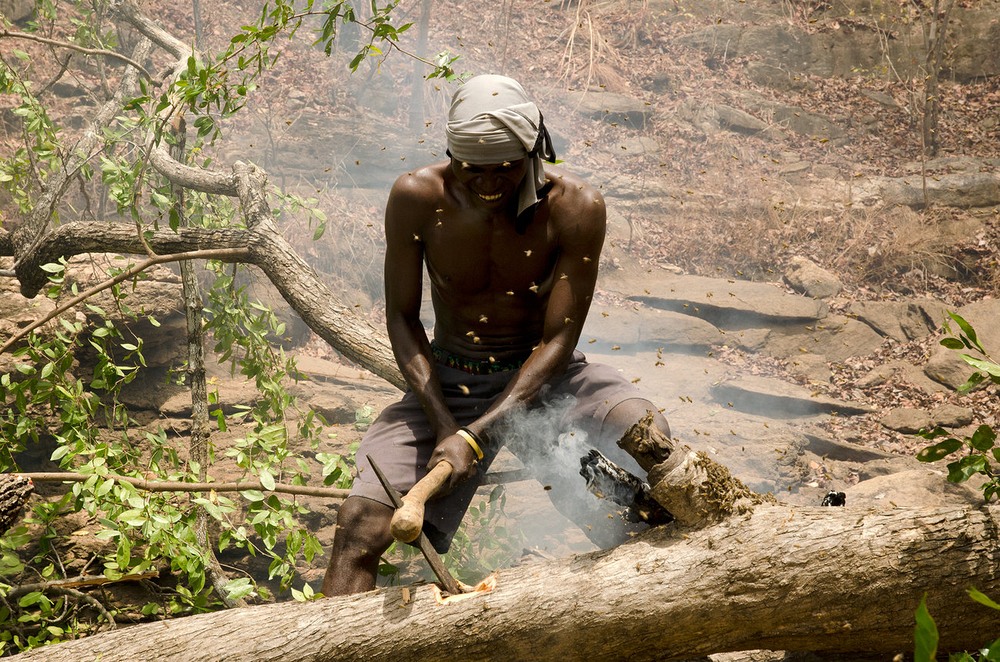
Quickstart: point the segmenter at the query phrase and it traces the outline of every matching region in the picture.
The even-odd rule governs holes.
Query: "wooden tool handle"
[[[449,479],[453,470],[452,465],[446,461],[440,461],[430,472],[414,485],[408,493],[402,497],[403,505],[394,513],[390,525],[391,533],[395,539],[404,542],[412,542],[419,537],[423,524],[425,504]]]

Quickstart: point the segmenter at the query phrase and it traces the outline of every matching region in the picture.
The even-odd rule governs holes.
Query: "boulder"
[[[17,23],[26,21],[34,16],[36,3],[32,0],[2,0],[0,3],[0,13],[8,20],[13,23]]]
[[[933,409],[930,413],[930,425],[951,428],[960,428],[971,424],[974,419],[974,411],[970,408],[948,403],[945,403]]]
[[[897,407],[890,410],[884,414],[880,420],[881,424],[886,428],[906,434],[915,434],[924,429],[930,428],[932,424],[932,420],[930,414],[924,410],[905,407]]]
[[[965,383],[974,370],[971,366],[960,359],[957,353],[943,348],[937,348],[924,367],[924,373],[931,379],[948,387],[953,390],[957,389]]]
[[[756,376],[741,376],[719,382],[712,387],[712,393],[716,400],[741,411],[763,414],[778,419],[813,415],[825,413],[834,413],[846,415],[869,413],[873,410],[867,405],[849,402],[829,397],[778,379]]]
[[[866,356],[878,350],[883,342],[883,338],[866,324],[842,315],[831,315],[820,323],[800,325],[786,325],[773,328],[767,339],[764,351],[773,356],[793,360],[804,354],[815,354],[823,357],[828,361],[841,362],[848,358],[858,356]]]
[[[826,460],[839,462],[860,463],[891,459],[893,455],[866,446],[830,438],[816,434],[806,433],[808,441],[806,450]]]
[[[746,64],[746,72],[752,81],[760,85],[783,91],[796,91],[808,88],[810,84],[808,77],[799,73],[789,71],[786,67],[767,62],[751,61]]]
[[[982,495],[966,484],[954,484],[947,481],[945,472],[936,468],[919,468],[870,478],[846,489],[848,507],[890,509],[901,507],[931,507],[950,504],[963,503],[978,505],[982,503]]]
[[[717,119],[720,127],[739,133],[748,134],[755,134],[769,129],[769,124],[742,110],[718,103],[714,108]]]
[[[790,261],[789,267],[784,275],[785,280],[793,290],[811,297],[819,299],[829,298],[838,294],[843,289],[843,285],[839,278],[834,274],[821,267],[807,258],[800,256],[793,256]]]
[[[883,202],[888,205],[901,205],[917,208],[932,205],[961,208],[991,207],[1000,204],[1000,173],[957,173],[929,176],[924,178],[919,175],[914,175],[898,178],[874,178],[873,183],[879,191]]]
[[[652,349],[661,348],[670,352],[693,352],[703,351],[712,346],[722,344],[726,338],[719,329],[705,320],[675,312],[633,304],[633,308],[597,305],[593,306],[587,320],[582,336],[588,344],[600,343],[601,348],[616,347],[627,352],[633,352],[638,348]]]
[[[946,316],[947,306],[939,301],[928,298],[916,298],[902,301],[855,301],[849,305],[848,312],[870,326],[880,334],[903,342],[922,339],[931,333],[939,330]]]
[[[773,284],[675,274],[665,271],[651,271],[646,275],[644,293],[632,294],[629,298],[655,308],[683,313],[704,319],[721,328],[746,328],[763,325],[818,321],[826,317],[828,308],[826,303],[790,293]]]
[[[942,384],[929,378],[925,373],[922,366],[916,365],[909,361],[903,360],[893,360],[887,363],[873,367],[868,374],[858,379],[855,385],[860,388],[865,389],[880,386],[892,380],[916,387],[928,394],[939,394],[948,392],[949,388]]]
[[[655,111],[653,105],[641,99],[622,94],[599,90],[566,92],[560,93],[570,107],[575,109],[577,113],[589,118],[631,128],[642,128]]]

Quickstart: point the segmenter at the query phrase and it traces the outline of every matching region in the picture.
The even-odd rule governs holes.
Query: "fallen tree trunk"
[[[442,606],[435,600],[433,587],[390,588],[309,603],[282,603],[141,625],[22,654],[23,659],[52,661],[161,659],[318,661],[323,660],[533,660],[598,659],[660,660],[689,658],[717,652],[756,649],[890,655],[912,650],[913,614],[923,594],[941,632],[941,650],[974,650],[1000,635],[999,613],[969,599],[964,590],[971,585],[996,598],[1000,593],[1000,510],[957,507],[928,510],[903,509],[859,511],[843,508],[760,506],[752,513],[696,531],[655,529],[636,540],[609,551],[500,571],[495,590]]]

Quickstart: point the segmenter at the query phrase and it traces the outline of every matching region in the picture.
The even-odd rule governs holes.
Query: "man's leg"
[[[617,443],[629,428],[637,423],[649,413],[653,414],[653,426],[669,438],[670,434],[669,424],[658,408],[649,401],[641,398],[630,398],[615,405],[606,416],[600,434],[598,447],[603,452],[605,448],[618,448]]]
[[[393,511],[391,507],[364,497],[352,496],[347,498],[338,510],[337,521],[330,562],[323,581],[322,591],[325,596],[344,595],[368,591],[375,588],[379,559],[393,541],[390,529],[390,523]]]

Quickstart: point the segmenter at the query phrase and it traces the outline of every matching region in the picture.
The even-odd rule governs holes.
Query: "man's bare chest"
[[[424,240],[425,258],[429,274],[439,292],[462,296],[488,295],[525,296],[537,295],[549,287],[557,253],[557,239],[548,224],[540,222],[529,227],[523,234],[517,233],[511,225],[505,222],[483,223],[456,221],[449,224],[445,218],[426,229]]]

